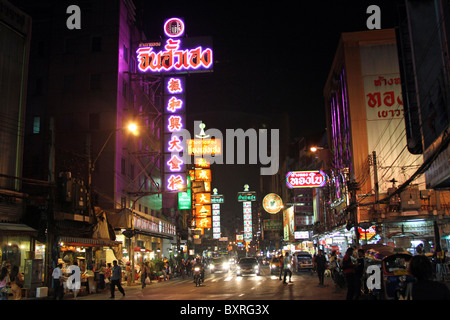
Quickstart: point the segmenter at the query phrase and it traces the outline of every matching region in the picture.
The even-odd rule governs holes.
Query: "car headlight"
[[[214,265],[211,264],[210,267],[210,269],[214,269]]]
[[[223,268],[229,268],[229,263],[223,263]]]
[[[198,271],[199,273],[200,269],[199,267],[195,267],[194,269],[197,273]]]
[[[258,270],[259,268],[258,264],[257,266],[256,264],[254,267],[255,270]]]
[[[276,265],[272,264],[271,267],[273,269],[277,268],[276,267]]]
[[[239,270],[242,268],[239,266],[236,267],[238,271]]]

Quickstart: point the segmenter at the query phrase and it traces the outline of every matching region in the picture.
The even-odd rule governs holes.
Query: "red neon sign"
[[[212,67],[213,59],[213,53],[211,48],[206,48],[204,49],[200,46],[194,49],[188,49],[184,50],[180,49],[181,40],[177,39],[170,39],[167,40],[165,47],[165,51],[155,52],[153,51],[153,47],[147,46],[143,46],[137,49],[137,59],[139,62],[138,67],[140,71],[145,72],[149,71],[154,72],[170,71],[195,70],[200,68],[209,69]]]
[[[326,176],[324,172],[320,171],[297,171],[289,172],[286,176],[286,181],[288,188],[304,188],[323,187],[326,183]]]

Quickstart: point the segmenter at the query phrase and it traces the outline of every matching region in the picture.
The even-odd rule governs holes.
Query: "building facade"
[[[448,210],[436,211],[436,202],[440,201],[440,195],[426,187],[424,176],[415,174],[424,162],[421,154],[413,154],[408,150],[404,114],[404,105],[401,87],[402,80],[399,67],[396,35],[394,29],[384,29],[342,34],[334,60],[324,90],[327,117],[328,141],[331,157],[328,218],[325,229],[334,233],[325,233],[318,240],[323,244],[343,250],[349,245],[358,245],[369,241],[405,247],[411,250],[421,242],[430,248],[434,240],[433,224],[436,220],[448,215]],[[333,237],[339,238],[334,243]]]

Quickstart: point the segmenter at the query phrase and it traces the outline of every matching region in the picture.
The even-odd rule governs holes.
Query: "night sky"
[[[377,4],[381,10],[381,28],[395,27],[396,9],[395,1],[330,0],[326,1],[232,1],[145,1],[145,14],[149,38],[162,35],[162,27],[165,19],[171,17],[184,17],[187,37],[208,36],[213,37],[214,61],[214,73],[193,75],[189,78],[188,111],[192,114],[216,111],[237,112],[246,112],[258,114],[270,114],[274,112],[288,112],[291,120],[291,136],[302,136],[322,132],[325,127],[324,105],[322,91],[329,72],[341,32],[367,31],[366,20],[370,15],[365,12],[370,4]]]
[[[204,120],[208,128],[239,128],[234,119],[253,115],[269,115],[286,112],[289,116],[291,138],[322,133],[326,127],[323,96],[323,90],[337,47],[341,32],[367,31],[366,21],[369,16],[366,12],[368,5],[377,4],[381,10],[381,28],[395,27],[397,14],[395,1],[375,1],[345,0],[297,2],[283,1],[184,1],[180,4],[172,1],[148,2],[145,9],[147,19],[149,38],[161,35],[165,18],[178,17],[185,19],[187,37],[208,36],[213,37],[214,63],[214,73],[193,74],[188,79],[187,111],[192,120]],[[222,207],[223,214],[230,214],[238,218],[242,217],[242,207],[237,201],[237,191],[243,191],[244,184],[248,183],[251,190],[259,191],[259,166],[232,165],[213,165],[213,186],[225,195],[225,203]],[[258,202],[266,195],[258,194]]]

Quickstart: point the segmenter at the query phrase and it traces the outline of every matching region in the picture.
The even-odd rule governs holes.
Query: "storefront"
[[[4,223],[0,223],[0,243],[1,249],[0,256],[1,266],[7,266],[11,268],[14,266],[18,266],[21,273],[25,273],[25,268],[26,260],[35,259],[45,259],[45,244],[39,242],[36,239],[38,231],[24,224]]]

